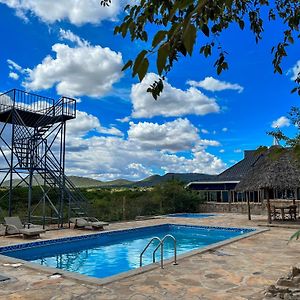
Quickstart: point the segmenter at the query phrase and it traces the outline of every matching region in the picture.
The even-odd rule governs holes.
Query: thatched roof
[[[276,146],[274,146],[262,152],[257,152],[258,158],[254,165],[250,169],[246,175],[235,188],[238,191],[254,191],[267,188],[280,190],[300,188],[300,168],[299,159],[291,148],[283,148]]]

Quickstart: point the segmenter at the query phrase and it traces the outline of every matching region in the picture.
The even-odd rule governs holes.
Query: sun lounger
[[[104,226],[108,226],[109,224],[106,222],[99,221],[98,219],[91,217],[78,217],[76,218],[72,218],[71,217],[70,222],[74,223],[74,229],[80,228],[84,228],[91,227],[92,229],[99,230],[104,230]]]
[[[40,234],[45,232],[45,230],[41,227],[43,226],[35,225],[28,223],[22,224],[22,223],[19,217],[6,217],[4,218],[5,222],[5,235],[9,235],[22,234],[24,238],[29,237],[40,237]]]

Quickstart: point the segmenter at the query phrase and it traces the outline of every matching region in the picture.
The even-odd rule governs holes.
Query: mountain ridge
[[[200,173],[166,173],[165,175],[161,175],[155,174],[138,181],[132,181],[124,179],[117,179],[109,181],[102,181],[87,177],[75,176],[67,176],[78,188],[97,188],[122,187],[126,188],[141,187],[151,187],[167,181],[175,179],[187,183],[193,181],[203,181],[210,180],[214,179],[216,175],[212,175]],[[18,179],[13,179],[13,185],[16,185],[21,181]],[[9,185],[9,181],[5,181],[2,186],[7,188]],[[21,186],[25,186],[26,184],[22,182]],[[36,180],[39,181],[39,178]]]

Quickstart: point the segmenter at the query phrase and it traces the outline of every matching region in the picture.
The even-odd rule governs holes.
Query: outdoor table
[[[274,214],[274,219],[276,219],[276,211],[279,210],[281,215],[282,220],[285,220],[286,210],[287,212],[287,213],[290,217],[293,221],[293,219],[296,220],[296,217],[297,205],[290,205],[286,206],[282,205],[275,206],[274,204],[273,208]]]

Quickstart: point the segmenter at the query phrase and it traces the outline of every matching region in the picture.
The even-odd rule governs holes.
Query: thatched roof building
[[[270,191],[292,191],[293,196],[293,204],[295,204],[295,199],[297,196],[300,185],[300,170],[299,155],[297,155],[295,150],[291,148],[283,148],[279,146],[274,146],[268,149],[263,149],[263,151],[257,151],[256,155],[259,156],[257,160],[238,184],[235,188],[236,191],[247,193],[253,191],[263,190],[266,196],[268,213],[268,221],[271,223]],[[248,203],[248,214],[250,220],[251,218],[249,200]]]
[[[300,187],[300,164],[294,150],[290,148],[285,148],[274,146],[262,152],[257,151],[257,155],[259,158],[256,162],[235,188],[238,191],[253,191],[263,189],[290,190],[294,190]]]

